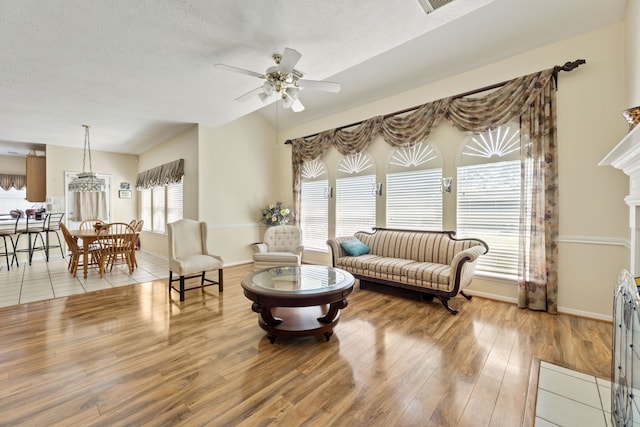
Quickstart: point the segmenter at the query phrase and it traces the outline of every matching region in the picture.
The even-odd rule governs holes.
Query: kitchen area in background
[[[24,216],[29,214],[34,216],[37,212],[40,216],[43,211],[50,211],[53,207],[53,201],[49,202],[49,210],[47,205],[46,188],[46,146],[42,144],[17,144],[5,146],[0,154],[0,215]]]

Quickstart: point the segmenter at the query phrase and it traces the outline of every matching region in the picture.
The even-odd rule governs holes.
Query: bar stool
[[[0,256],[4,255],[6,259],[7,269],[9,270],[15,260],[18,267],[19,266],[15,251],[15,243],[13,238],[17,233],[17,229],[19,218],[0,218],[0,237],[2,237],[4,246],[4,252],[0,252]],[[7,245],[7,238],[9,240],[10,246]],[[9,261],[9,256],[12,256],[11,263]]]
[[[60,229],[60,224],[65,213],[49,213],[46,217],[43,232],[45,236],[45,246],[46,258],[48,262],[49,257],[49,253],[51,248],[60,248],[61,254],[64,259],[64,254],[63,249],[60,238],[58,232]],[[57,239],[58,243],[57,245],[51,245],[49,235],[50,233],[54,233]]]
[[[17,233],[17,238],[15,242],[15,252],[16,254],[24,252],[28,253],[29,266],[32,262],[33,252],[43,250],[46,256],[46,246],[42,234],[44,231],[45,219],[36,219],[29,214],[26,218],[25,229],[19,229]],[[20,240],[23,235],[27,235],[28,247],[23,249],[18,249]],[[39,238],[42,246],[37,246],[38,238]]]

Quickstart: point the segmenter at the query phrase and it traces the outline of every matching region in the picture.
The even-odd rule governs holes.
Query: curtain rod
[[[574,61],[569,61],[561,66],[557,65],[553,67],[553,78],[556,84],[556,90],[557,88],[557,76],[560,71],[566,71],[568,72],[573,70],[581,65],[587,62],[583,59],[578,59]],[[455,99],[471,95],[498,88],[507,84],[510,80],[490,85],[477,89],[462,93],[452,96],[452,99]],[[412,107],[406,109],[383,115],[383,118],[391,117],[416,110],[424,105],[424,104]],[[355,126],[362,124],[365,120],[361,120],[356,122],[335,128],[335,130],[340,130]],[[301,138],[310,138],[318,135],[322,132],[316,132],[316,133],[305,136]],[[284,145],[291,145],[292,141],[290,139],[285,141]]]

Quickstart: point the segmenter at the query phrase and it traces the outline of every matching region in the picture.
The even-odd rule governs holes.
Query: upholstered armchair
[[[207,250],[207,223],[188,219],[183,219],[172,223],[168,224],[169,264],[170,273],[169,278],[169,295],[172,289],[178,291],[180,295],[180,301],[184,301],[184,291],[212,285],[219,285],[219,292],[223,291],[223,260],[218,256],[209,254]],[[185,279],[195,278],[200,276],[200,286],[185,289]],[[218,282],[205,277],[205,272],[218,270]],[[172,286],[175,281],[179,281],[179,289]],[[178,275],[178,279],[173,278],[174,273]]]
[[[291,225],[279,225],[268,227],[265,232],[263,242],[253,244],[254,254],[254,271],[278,266],[291,265],[301,265],[303,247],[301,237],[301,232],[298,227]]]

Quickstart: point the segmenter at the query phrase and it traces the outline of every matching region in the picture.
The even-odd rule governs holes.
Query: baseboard
[[[612,322],[612,316],[569,308],[558,306],[558,313],[566,314],[574,316],[610,322]],[[510,303],[517,304],[518,302],[516,298],[502,296],[473,290],[467,288],[463,291],[470,296],[476,296],[487,299]]]

